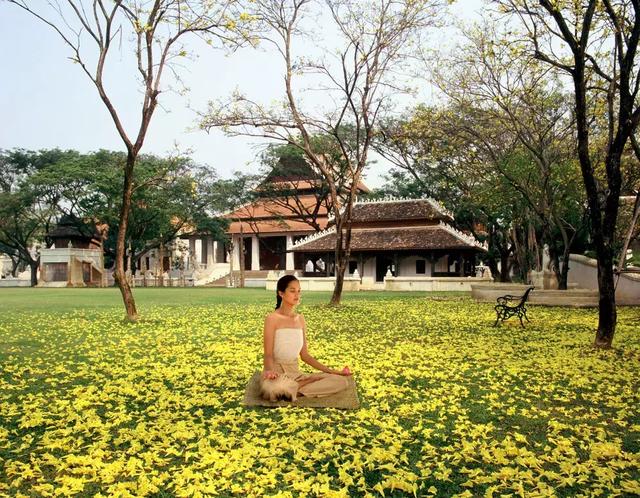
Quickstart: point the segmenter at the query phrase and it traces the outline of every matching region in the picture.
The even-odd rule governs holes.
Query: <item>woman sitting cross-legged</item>
[[[261,390],[263,397],[275,397],[286,393],[277,391],[283,380],[288,379],[293,391],[287,397],[294,399],[297,394],[309,397],[322,397],[337,393],[347,388],[348,384],[347,376],[352,374],[346,365],[342,370],[333,370],[325,366],[311,355],[307,348],[305,319],[302,314],[296,313],[295,308],[299,303],[301,293],[300,284],[296,277],[287,274],[279,279],[277,285],[277,302],[275,311],[266,316],[264,327],[264,369],[261,379]],[[322,372],[315,374],[304,374],[299,370],[298,357],[312,367]],[[290,383],[291,379],[297,383],[297,389]]]

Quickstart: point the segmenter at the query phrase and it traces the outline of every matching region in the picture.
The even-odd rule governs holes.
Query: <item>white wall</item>
[[[399,276],[403,277],[406,276],[418,276],[425,277],[431,276],[431,262],[424,257],[416,256],[410,256],[405,258],[401,259],[399,264],[400,268]],[[425,274],[416,274],[416,261],[421,260],[425,261]]]
[[[400,271],[399,276],[414,276],[427,277],[431,276],[431,262],[420,256],[407,256],[409,257],[399,258]],[[361,277],[374,278],[375,280],[376,272],[376,257],[372,257],[364,260],[364,270],[361,274]],[[448,272],[447,261],[447,256],[442,256],[436,263],[435,271],[444,272]],[[425,274],[416,274],[416,261],[419,259],[425,260]],[[358,261],[358,258],[351,258],[351,261]]]
[[[448,256],[446,255],[440,258],[436,261],[435,270],[437,272],[447,272],[449,271],[448,262]]]
[[[598,289],[597,278],[597,264],[595,260],[582,255],[571,254],[570,258],[568,278],[568,282],[578,284],[579,287],[585,289]],[[640,274],[620,274],[619,280],[617,276],[616,296],[620,297],[625,296],[632,297],[636,297],[640,296]]]

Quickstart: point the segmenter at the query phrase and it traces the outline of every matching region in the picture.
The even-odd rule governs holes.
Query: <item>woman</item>
[[[264,327],[264,369],[261,382],[267,383],[276,379],[282,374],[298,382],[298,394],[310,397],[319,397],[331,395],[343,390],[349,385],[346,377],[351,375],[349,368],[345,366],[342,370],[332,370],[321,363],[310,354],[307,349],[305,320],[302,314],[296,313],[295,308],[299,303],[301,293],[300,284],[296,277],[287,274],[279,279],[277,285],[276,307],[275,311],[266,316]],[[298,357],[312,367],[323,372],[318,374],[304,374],[300,372],[298,365]]]

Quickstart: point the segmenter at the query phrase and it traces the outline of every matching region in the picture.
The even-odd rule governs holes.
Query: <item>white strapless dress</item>
[[[275,332],[273,356],[274,354],[274,361],[278,363],[290,363],[297,362],[300,353],[303,346],[303,330],[300,328],[279,328]]]

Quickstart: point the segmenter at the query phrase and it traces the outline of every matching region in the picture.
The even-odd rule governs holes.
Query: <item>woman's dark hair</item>
[[[291,275],[285,275],[279,279],[277,283],[276,294],[276,304],[275,309],[277,309],[281,306],[282,298],[277,291],[285,293],[288,286],[292,281],[296,281],[298,280],[295,276]]]

